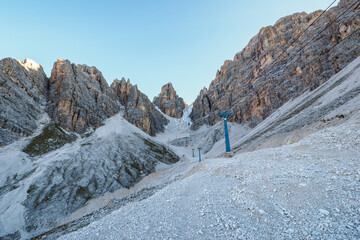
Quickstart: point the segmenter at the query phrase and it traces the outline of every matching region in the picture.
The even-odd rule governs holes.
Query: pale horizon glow
[[[11,57],[22,61],[27,58],[32,59],[43,67],[46,74],[50,77],[52,67],[58,58],[67,59],[76,64],[84,64],[97,67],[103,74],[109,85],[116,79],[127,78],[152,100],[154,96],[159,94],[162,86],[168,82],[172,83],[178,95],[188,103],[193,102],[203,87],[208,87],[225,60],[231,59],[247,45],[251,38],[257,34],[262,27],[273,25],[280,18],[296,12],[311,12],[326,8],[333,0],[311,0],[295,1],[281,0],[267,1],[263,0],[253,1],[225,0],[169,1],[165,0],[145,1],[121,1],[109,0],[100,2],[95,0],[61,1],[30,1],[3,1],[0,11],[0,19],[2,23],[2,37],[0,41],[0,58]]]

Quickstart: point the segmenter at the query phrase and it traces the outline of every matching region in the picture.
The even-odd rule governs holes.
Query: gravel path
[[[200,163],[182,179],[167,186],[145,200],[128,204],[101,219],[77,231],[61,237],[58,239],[360,239],[360,114],[356,113],[353,118],[338,126],[324,129],[305,138],[296,144],[239,154],[232,158],[213,159]]]

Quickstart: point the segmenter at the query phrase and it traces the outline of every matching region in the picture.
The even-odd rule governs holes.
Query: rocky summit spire
[[[48,81],[42,67],[38,64],[31,60],[27,59],[22,62],[12,58],[6,58],[1,60],[0,61],[0,147],[9,144],[23,136],[29,136],[33,134],[37,127],[37,122],[44,112],[44,110],[46,103],[46,97],[48,93]]]
[[[53,121],[68,131],[74,131],[78,133],[83,133],[89,126],[98,127],[101,125],[103,120],[114,115],[120,110],[120,106],[116,100],[115,94],[110,88],[99,70],[94,67],[73,64],[68,60],[59,59],[54,64],[51,74],[50,81],[49,106],[49,113]]]
[[[162,87],[161,92],[157,97],[154,97],[153,101],[154,105],[155,105],[160,108],[162,112],[171,117],[177,118],[181,118],[183,115],[183,111],[185,107],[185,104],[182,98],[181,98],[177,95],[175,90],[172,85],[172,83],[167,83]]]
[[[111,86],[115,93],[119,102],[125,106],[125,111],[124,118],[134,125],[150,135],[155,136],[159,132],[163,131],[165,125],[167,125],[168,121],[154,106],[145,94],[138,90],[137,85],[131,85],[129,78],[126,82],[125,77],[120,80],[114,80]]]

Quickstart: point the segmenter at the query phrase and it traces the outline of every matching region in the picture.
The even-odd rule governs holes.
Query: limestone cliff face
[[[134,87],[129,80],[122,79],[122,81],[114,80],[111,86],[115,93],[120,103],[125,106],[125,113],[124,117],[131,123],[150,135],[154,136],[155,134],[164,130],[164,126],[169,122],[159,111],[157,111],[151,102],[146,95],[139,91],[136,85]]]
[[[154,106],[149,99],[134,86],[124,80],[114,82],[111,89],[101,73],[96,67],[72,64],[69,60],[58,59],[54,64],[49,80],[46,76],[42,67],[34,61],[27,59],[22,62],[9,58],[0,61],[0,146],[7,145],[23,136],[29,136],[33,134],[38,125],[40,117],[47,113],[53,122],[69,132],[83,133],[90,127],[98,128],[105,119],[112,116],[120,111],[121,105],[125,105],[125,118],[130,122],[152,136],[163,130],[168,121]]]
[[[50,82],[49,105],[49,113],[53,121],[68,131],[73,131],[79,133],[83,133],[87,128],[91,126],[96,128],[100,126],[103,120],[114,115],[120,110],[120,106],[117,101],[114,93],[107,83],[98,69],[84,65],[76,65],[67,60],[60,59],[55,62],[51,73]]]
[[[185,107],[185,104],[182,98],[179,97],[176,93],[176,92],[171,83],[167,83],[162,87],[161,92],[157,97],[154,97],[153,101],[154,105],[155,105],[160,108],[162,112],[171,117],[177,118],[181,118],[183,115],[183,111]]]
[[[0,146],[8,144],[23,136],[28,136],[32,134],[37,127],[37,121],[44,112],[48,90],[48,81],[42,67],[30,59],[26,59],[22,62],[11,58],[5,58],[0,61],[0,142]]]
[[[297,96],[307,90],[311,90],[317,87],[342,69],[360,54],[360,6],[356,4],[332,24],[329,24],[355,2],[343,0],[337,6],[332,8],[316,21],[315,20],[323,11],[317,11],[310,14],[298,13],[280,19],[272,26],[262,28],[258,34],[250,40],[249,44],[231,60],[225,62],[208,88],[202,90],[194,103],[192,112],[190,116],[194,122],[194,128],[204,123],[213,124],[220,120],[215,114],[223,111],[235,113],[229,120],[241,123],[249,123],[251,127],[257,124],[268,116],[276,109],[290,99]],[[290,47],[285,52],[286,48],[309,24],[315,23]],[[329,27],[323,30],[328,23]]]

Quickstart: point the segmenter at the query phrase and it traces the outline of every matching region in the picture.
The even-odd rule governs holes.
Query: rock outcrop
[[[322,11],[317,11],[310,14],[298,13],[283,18],[277,21],[274,26],[263,27],[256,36],[252,38],[248,45],[231,60],[226,61],[217,73],[215,78],[207,89],[202,90],[193,105],[193,110],[190,116],[194,122],[193,128],[205,123],[213,125],[221,119],[216,117],[216,113],[224,111],[234,113],[230,120],[240,123],[249,123],[250,127],[255,126],[290,99],[299,95],[305,91],[314,89],[327,80],[342,69],[360,54],[360,2],[343,0],[337,6],[332,8],[320,17]],[[294,41],[310,24],[314,24],[298,39]]]
[[[167,125],[168,121],[160,112],[156,110],[156,109],[147,96],[138,90],[137,85],[132,85],[129,80],[122,79],[122,81],[114,80],[110,87],[115,91],[116,96],[120,103],[125,106],[125,113],[124,118],[128,120],[128,121],[142,130],[152,136],[157,135],[155,134],[164,130],[164,126]]]
[[[43,68],[32,60],[26,58],[23,62],[10,58],[5,58],[0,61],[0,142],[0,146],[9,144],[23,136],[28,136],[34,133],[34,131],[37,127],[37,121],[44,112],[48,90],[48,80],[43,70]]]
[[[179,97],[176,93],[176,92],[171,83],[167,83],[162,87],[161,92],[157,97],[154,97],[153,102],[162,112],[171,117],[177,118],[181,118],[183,115],[183,111],[185,107],[185,104],[182,98]]]
[[[65,130],[80,133],[85,132],[87,128],[91,126],[96,128],[101,125],[103,120],[114,115],[120,110],[120,106],[117,101],[114,93],[107,83],[99,70],[95,67],[91,67],[84,65],[76,65],[67,60],[60,59],[55,62],[51,73],[50,82],[49,105],[49,113],[51,118]]]

